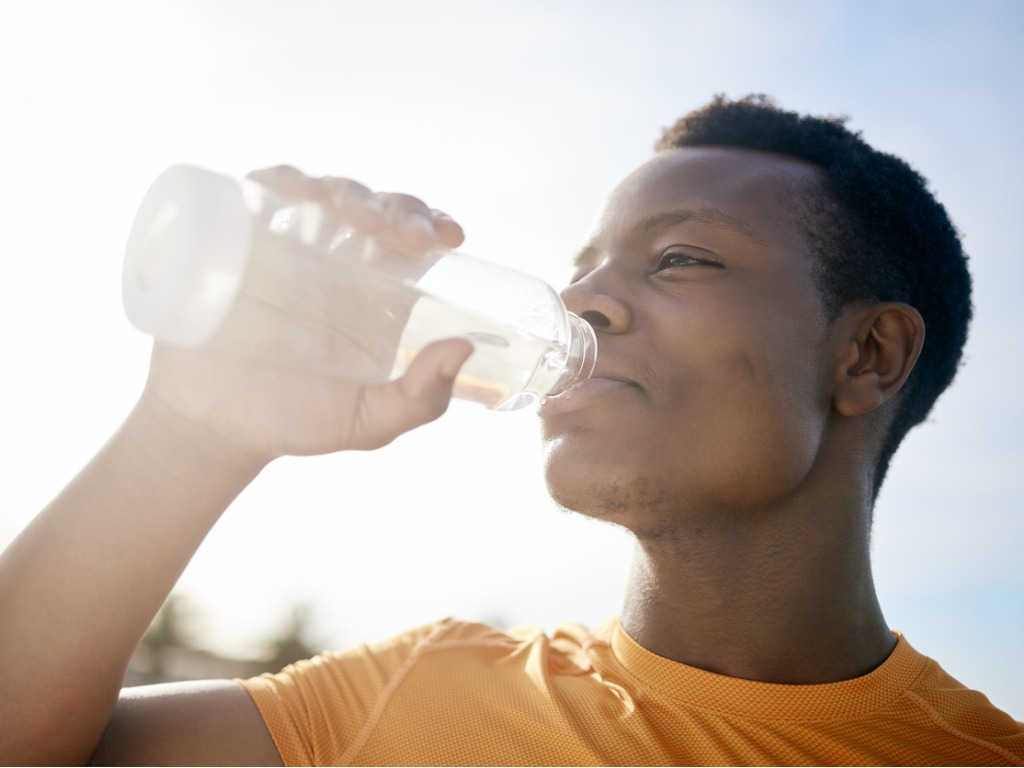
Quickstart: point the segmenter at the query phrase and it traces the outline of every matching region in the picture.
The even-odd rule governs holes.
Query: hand
[[[376,193],[359,183],[348,179],[333,177],[312,178],[289,166],[279,166],[252,172],[247,177],[268,188],[286,200],[315,202],[335,218],[336,228],[350,226],[364,233],[381,237],[392,247],[411,256],[419,256],[440,246],[444,248],[457,248],[463,243],[464,235],[459,224],[442,211],[429,208],[417,198],[400,193]]]
[[[169,427],[193,433],[201,448],[246,461],[266,462],[281,455],[319,454],[345,449],[370,449],[385,445],[401,433],[439,417],[447,407],[455,374],[473,350],[468,342],[453,339],[427,346],[399,380],[367,383],[364,368],[367,347],[330,324],[330,312],[340,305],[337,294],[321,295],[318,303],[305,294],[291,298],[291,309],[275,280],[265,280],[263,285],[248,285],[220,331],[207,343],[194,349],[155,344],[149,379],[140,404]],[[285,201],[317,203],[327,215],[332,228],[348,228],[374,237],[394,252],[414,261],[439,248],[458,247],[464,238],[460,225],[445,214],[408,195],[375,193],[354,181],[332,177],[312,178],[284,165],[249,175]],[[277,269],[291,270],[310,263],[308,253],[294,252]],[[332,369],[316,371],[315,361],[329,357]],[[320,270],[311,284],[322,287],[327,270]],[[289,355],[303,359],[282,365]],[[337,268],[328,275],[337,281]]]

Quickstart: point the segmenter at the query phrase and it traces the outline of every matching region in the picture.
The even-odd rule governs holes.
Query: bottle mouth
[[[580,317],[571,312],[567,313],[569,324],[569,336],[567,354],[563,373],[546,396],[548,398],[556,397],[565,392],[575,384],[588,378],[592,375],[596,365],[598,351],[596,334],[592,326]]]

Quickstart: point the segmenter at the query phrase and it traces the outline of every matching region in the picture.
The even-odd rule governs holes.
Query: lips
[[[577,411],[636,387],[633,383],[619,379],[596,375],[573,386],[565,392],[555,397],[544,399],[538,409],[538,415],[545,419]]]

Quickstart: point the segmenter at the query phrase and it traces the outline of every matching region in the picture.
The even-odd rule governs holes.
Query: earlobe
[[[844,416],[857,416],[870,412],[884,403],[900,389],[917,360],[923,345],[925,330],[919,311],[908,305],[896,301],[866,305],[861,304],[848,306],[839,322],[848,334],[838,362],[833,400],[836,410]]]

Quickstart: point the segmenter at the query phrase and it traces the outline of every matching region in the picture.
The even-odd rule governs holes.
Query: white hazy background
[[[236,174],[282,162],[313,173],[351,176],[377,189],[411,191],[460,219],[469,234],[464,250],[526,269],[560,285],[603,197],[619,179],[648,157],[660,129],[718,93],[768,92],[796,111],[848,114],[869,141],[912,162],[930,181],[963,233],[976,278],[976,319],[960,378],[898,455],[878,505],[874,552],[878,585],[890,623],[957,677],[1024,719],[1024,512],[1021,209],[1024,4],[1016,2],[725,0],[698,2],[548,0],[416,2],[301,0],[17,1],[0,12],[0,259],[0,431],[0,544],[6,544],[94,453],[130,409],[146,377],[149,341],[127,324],[120,303],[121,256],[134,209],[153,176],[173,162],[189,162]],[[598,622],[619,609],[631,546],[621,531],[558,511],[545,495],[534,414],[496,414],[460,403],[439,421],[376,453],[277,461],[240,497],[197,554],[179,587],[206,615],[204,640],[213,649],[245,655],[280,628],[294,603],[311,606],[311,639],[322,648],[369,640],[448,615],[551,628],[562,621]]]

